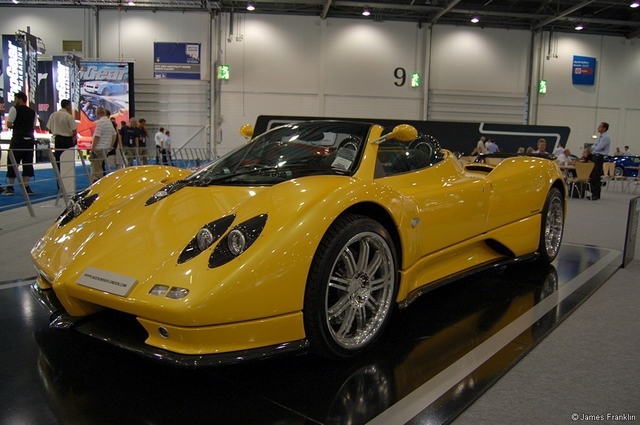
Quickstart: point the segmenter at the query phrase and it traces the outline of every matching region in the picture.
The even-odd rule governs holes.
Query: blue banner
[[[154,78],[183,79],[200,79],[201,57],[201,47],[200,43],[178,43],[156,42],[154,45]]]
[[[573,84],[576,85],[595,85],[596,59],[591,57],[577,56],[573,56],[572,76]]]

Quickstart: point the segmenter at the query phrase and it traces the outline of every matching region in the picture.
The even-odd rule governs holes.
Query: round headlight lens
[[[241,254],[245,250],[246,246],[246,239],[244,234],[240,230],[234,229],[229,233],[228,238],[228,247],[231,253],[236,256]]]
[[[201,228],[198,232],[196,236],[196,243],[199,250],[203,251],[212,245],[214,241],[214,235],[210,230],[206,228]]]

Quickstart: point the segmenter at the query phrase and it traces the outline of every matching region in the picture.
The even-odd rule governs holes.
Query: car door
[[[378,157],[385,171],[385,177],[381,182],[412,198],[417,207],[418,221],[417,226],[421,234],[422,254],[426,255],[451,246],[480,234],[486,229],[490,200],[490,196],[488,184],[483,173],[466,173],[456,159],[443,155],[441,160],[434,162],[427,162],[421,166],[393,166],[394,160],[388,158],[399,155],[410,157],[407,152],[399,151],[392,154],[385,150],[385,146],[381,146]]]

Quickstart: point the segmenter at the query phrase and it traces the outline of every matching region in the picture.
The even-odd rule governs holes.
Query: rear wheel
[[[624,168],[620,166],[616,166],[614,171],[614,175],[617,177],[622,177],[624,174]]]
[[[337,219],[325,235],[317,250],[310,270],[305,294],[304,313],[305,330],[312,351],[317,355],[328,358],[349,358],[360,354],[366,350],[377,340],[388,320],[394,306],[398,279],[396,256],[394,246],[386,229],[376,221],[364,216],[345,214]]]
[[[555,259],[560,249],[562,239],[564,224],[564,199],[560,191],[556,188],[552,188],[548,194],[543,211],[539,250],[538,250],[543,260],[550,263]]]

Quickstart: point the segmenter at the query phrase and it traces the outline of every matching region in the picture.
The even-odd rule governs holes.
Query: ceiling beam
[[[448,12],[454,8],[461,0],[452,0],[445,8],[438,13],[429,21],[429,25],[433,25],[434,24],[443,16]]]
[[[324,20],[326,19],[328,13],[332,3],[332,0],[326,0],[326,2],[324,6],[324,8],[321,15],[321,19]]]
[[[538,24],[533,27],[533,31],[541,28],[572,13],[596,1],[597,0],[588,0],[584,2],[568,9],[560,13],[559,15],[550,17],[544,20]]]

